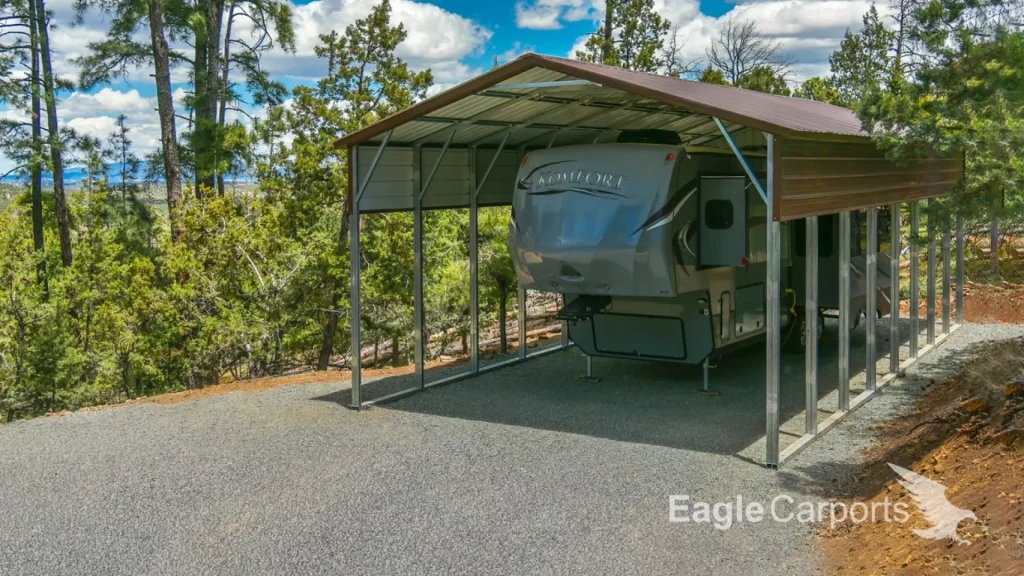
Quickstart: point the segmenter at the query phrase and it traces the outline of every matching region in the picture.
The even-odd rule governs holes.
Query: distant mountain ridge
[[[64,184],[70,188],[78,188],[86,179],[87,171],[84,166],[67,166],[64,171]],[[148,168],[147,162],[140,162],[137,170],[127,179],[129,183],[137,183],[141,184],[152,183],[144,178]],[[122,163],[114,163],[107,166],[108,180],[110,184],[122,184],[121,174]],[[1,183],[16,184],[23,184],[28,182],[28,174],[11,174],[0,179]],[[242,183],[252,183],[256,181],[247,175],[233,174],[226,178],[226,182],[231,184]],[[43,177],[45,185],[52,185],[52,174],[44,173]],[[152,182],[160,183],[165,182],[161,177]]]

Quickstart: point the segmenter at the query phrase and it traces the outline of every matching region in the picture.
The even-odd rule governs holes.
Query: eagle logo
[[[909,492],[917,506],[928,521],[932,524],[931,528],[923,530],[914,530],[914,533],[921,537],[934,540],[948,538],[960,544],[970,544],[970,541],[957,537],[957,527],[961,520],[968,519],[978,520],[972,511],[959,508],[955,506],[946,498],[945,494],[947,487],[922,475],[890,463],[888,465],[901,477],[897,481]]]

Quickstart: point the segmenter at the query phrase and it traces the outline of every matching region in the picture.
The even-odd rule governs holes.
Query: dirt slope
[[[833,529],[823,528],[819,533],[825,540],[828,574],[886,575],[963,574],[1024,575],[1024,432],[1024,339],[996,344],[988,353],[970,363],[962,374],[944,382],[928,384],[914,414],[878,426],[882,440],[867,450],[864,472],[845,488],[843,501],[883,501],[908,503],[911,516],[907,523],[884,522],[840,525]],[[959,523],[958,536],[971,544],[956,544],[951,540],[930,540],[914,535],[913,530],[931,527],[888,465],[891,461],[949,487],[945,495],[954,506],[974,511],[978,520],[964,520]]]

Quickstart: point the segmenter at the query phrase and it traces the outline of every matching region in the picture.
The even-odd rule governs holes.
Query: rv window
[[[730,200],[713,199],[706,202],[704,210],[705,226],[709,229],[714,229],[723,230],[732,228],[734,222],[733,205]]]

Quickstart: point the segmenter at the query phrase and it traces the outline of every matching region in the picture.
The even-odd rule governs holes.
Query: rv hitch
[[[567,304],[556,313],[556,318],[560,320],[573,321],[579,321],[588,320],[598,313],[605,309],[611,301],[611,297],[604,295],[579,295]]]

